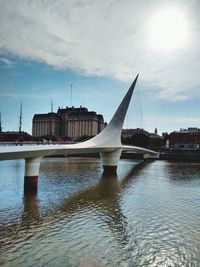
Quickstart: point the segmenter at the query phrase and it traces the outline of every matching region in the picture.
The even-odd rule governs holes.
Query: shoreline
[[[183,153],[171,153],[167,152],[159,153],[159,157],[157,158],[151,157],[147,157],[147,158],[141,153],[128,153],[122,152],[120,159],[127,159],[146,160],[164,160],[177,161],[196,162],[200,162],[200,153],[187,153],[189,152]],[[48,157],[71,157],[76,157],[95,158],[100,158],[99,153],[95,153],[91,154],[83,153],[84,154],[70,155],[65,155],[53,156],[55,155],[47,156]]]

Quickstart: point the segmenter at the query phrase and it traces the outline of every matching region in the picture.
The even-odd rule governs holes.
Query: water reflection
[[[131,179],[133,179],[135,173],[139,172],[145,165],[145,163],[140,163],[132,166],[134,167],[123,176],[124,177],[120,176],[120,178],[116,175],[109,176],[104,174],[101,175],[97,184],[87,189],[77,193],[70,197],[65,199],[61,202],[57,204],[54,208],[53,216],[60,215],[61,212],[65,216],[71,216],[78,211],[86,209],[90,209],[90,207],[95,207],[99,212],[104,213],[103,219],[105,217],[112,229],[112,225],[114,225],[113,228],[119,232],[125,233],[124,227],[126,224],[125,217],[122,213],[119,202],[121,189],[126,187]],[[47,221],[47,217],[49,213],[47,207],[46,213],[41,215],[39,211],[39,201],[37,195],[26,192],[24,195],[24,211],[22,215],[22,224],[24,220],[28,225],[34,221],[38,224],[43,222],[43,216]],[[115,226],[119,226],[118,230]],[[72,168],[74,171],[75,169],[73,166]]]
[[[200,164],[198,163],[182,162],[176,163],[178,162],[170,162],[170,164],[168,164],[168,171],[170,179],[176,181],[188,181],[196,179],[199,179],[200,168]]]
[[[59,221],[78,220],[73,218],[81,216],[76,223],[79,224],[84,217],[82,218],[82,213],[86,214],[92,210],[94,211],[93,218],[97,218],[100,219],[99,225],[108,230],[108,228],[115,241],[119,251],[129,242],[127,230],[127,222],[120,205],[121,190],[126,187],[134,175],[134,172],[138,172],[143,167],[142,163],[139,167],[134,167],[127,172],[124,172],[120,177],[116,175],[110,176],[102,175],[96,180],[98,181],[95,185],[77,193],[58,202],[52,207],[46,207],[45,212],[40,210],[40,204],[38,195],[25,192],[23,199],[24,208],[19,224],[12,224],[12,231],[10,231],[11,225],[3,231],[8,233],[7,238],[13,239],[14,243],[19,241],[23,244],[34,238],[36,229],[42,232],[45,227],[49,227],[49,224],[60,224]],[[82,261],[81,262],[82,266],[86,265],[96,266],[93,264],[98,264],[97,266],[105,266],[102,260],[100,262],[93,257]],[[81,229],[76,239],[76,240],[81,239]],[[20,236],[23,232],[23,241]],[[90,235],[90,229],[86,235]],[[75,248],[79,245],[74,241],[76,243]],[[75,167],[70,170],[75,170]],[[15,236],[11,237],[13,233]],[[71,261],[74,262],[75,258]]]
[[[29,228],[32,223],[37,224],[42,221],[41,220],[41,219],[39,211],[39,203],[38,198],[36,194],[30,192],[28,195],[27,191],[24,195],[23,201],[24,209],[22,214],[21,223],[23,226]]]
[[[16,233],[17,229],[19,226],[23,228],[23,230],[27,230],[34,225],[34,227],[38,226],[52,218],[56,220],[62,212],[62,216],[69,217],[84,209],[90,209],[90,207],[94,207],[101,213],[105,215],[101,216],[114,232],[117,232],[118,237],[120,232],[124,235],[123,240],[127,240],[125,227],[126,225],[126,219],[121,210],[119,201],[122,188],[125,188],[136,173],[142,169],[145,165],[145,163],[134,164],[129,171],[124,173],[120,177],[116,175],[109,176],[104,174],[101,175],[97,181],[96,185],[92,186],[69,197],[63,199],[55,205],[53,205],[53,212],[51,205],[41,212],[40,207],[40,201],[37,194],[31,191],[24,191],[23,202],[23,210],[21,218],[18,222],[14,219],[13,223],[10,221],[9,225],[3,225],[2,231],[7,232],[9,236]],[[75,163],[71,166],[70,170],[77,172],[77,164]],[[63,172],[62,166],[58,166],[57,172],[59,169]],[[53,171],[53,167],[48,169],[48,173]],[[68,169],[68,163],[64,166]],[[10,231],[11,227],[13,231]]]
[[[0,213],[5,216],[0,218],[1,248],[0,265],[23,266],[65,266],[69,267],[82,266],[124,266],[188,266],[198,266],[200,255],[199,239],[200,233],[200,209],[199,201],[200,191],[199,168],[195,165],[177,165],[169,162],[135,163],[128,161],[122,161],[117,175],[110,176],[102,175],[100,162],[87,160],[83,162],[77,159],[63,159],[63,161],[48,159],[43,162],[41,172],[38,195],[18,193],[18,201],[16,212],[18,218],[10,216],[9,205],[1,207]],[[190,179],[182,179],[186,171],[192,175]],[[10,202],[10,206],[14,210],[16,206]]]

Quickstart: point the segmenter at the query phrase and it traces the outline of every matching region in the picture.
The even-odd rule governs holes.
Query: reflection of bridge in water
[[[0,230],[3,237],[6,234],[7,238],[11,237],[15,240],[20,239],[20,232],[22,231],[27,233],[27,238],[30,234],[30,238],[37,234],[38,229],[44,229],[48,223],[52,221],[57,222],[62,221],[64,219],[73,217],[82,212],[94,210],[96,212],[105,215],[100,217],[111,231],[113,236],[120,246],[121,242],[124,244],[128,243],[127,226],[126,218],[123,214],[120,203],[121,191],[126,189],[133,180],[142,170],[146,165],[145,161],[144,162],[136,163],[131,168],[119,177],[117,174],[111,175],[102,174],[100,178],[96,184],[67,198],[63,199],[54,206],[52,212],[52,207],[50,203],[45,209],[45,211],[41,212],[40,202],[37,194],[28,194],[24,193],[23,202],[24,209],[18,221],[10,221],[9,224],[4,224],[2,222]]]
[[[124,121],[127,111],[132,95],[134,89],[137,81],[138,74],[125,96],[114,115],[110,122],[103,131],[93,138],[87,141],[81,143],[65,145],[32,146],[8,147],[4,147],[0,149],[0,160],[11,159],[18,159],[25,158],[25,177],[24,182],[25,190],[33,190],[37,191],[37,183],[39,172],[40,162],[43,156],[47,156],[68,154],[99,153],[101,158],[102,163],[105,173],[116,173],[116,171],[121,154],[123,150],[130,150],[134,152],[138,152],[155,154],[156,152],[142,148],[133,146],[123,146],[121,143],[121,133]]]

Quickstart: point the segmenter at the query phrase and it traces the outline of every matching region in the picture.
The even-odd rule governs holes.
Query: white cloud
[[[8,67],[12,67],[15,63],[9,59],[4,57],[0,57],[0,63],[1,61],[4,65],[4,66]]]
[[[178,8],[186,15],[190,34],[190,41],[181,49],[168,52],[152,49],[150,45],[149,32],[149,24],[152,17],[158,10],[164,8],[169,1],[157,1],[159,0],[148,1],[142,0],[138,1],[126,0],[122,1],[112,0],[103,1],[81,0],[71,0],[66,1],[62,0],[34,1],[12,1],[12,5],[9,1],[2,0],[0,4],[0,47],[2,51],[7,50],[19,56],[38,61],[44,62],[56,68],[68,68],[88,74],[95,75],[105,75],[126,81],[131,81],[139,71],[141,80],[149,83],[154,84],[157,89],[159,97],[176,100],[184,100],[194,95],[191,92],[192,88],[200,85],[199,27],[198,14],[197,10],[200,6],[197,1],[173,1],[173,8]],[[200,96],[200,92],[195,91],[195,96]]]

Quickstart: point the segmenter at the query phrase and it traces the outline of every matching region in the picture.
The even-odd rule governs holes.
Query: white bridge
[[[98,135],[87,141],[78,144],[58,145],[39,146],[39,145],[16,146],[0,147],[0,160],[25,159],[25,175],[24,184],[25,188],[33,189],[37,188],[37,183],[39,172],[40,162],[43,157],[47,156],[60,155],[64,155],[90,153],[100,153],[100,155],[104,171],[110,173],[116,172],[117,167],[121,154],[122,150],[128,150],[134,152],[140,152],[146,154],[157,154],[157,152],[143,148],[134,146],[123,146],[121,143],[121,133],[124,121],[126,114],[132,95],[135,86],[137,81],[138,75],[137,75],[110,122]]]

